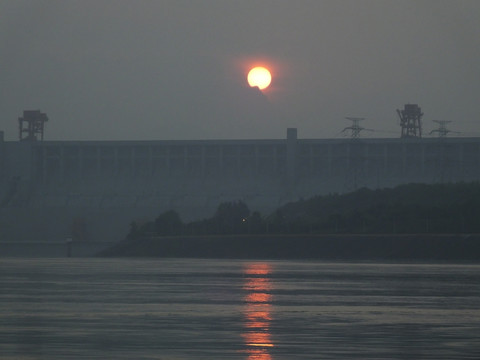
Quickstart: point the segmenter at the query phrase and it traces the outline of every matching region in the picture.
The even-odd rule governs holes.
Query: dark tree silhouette
[[[392,189],[360,189],[352,193],[342,195],[334,194],[319,196],[286,204],[264,218],[256,211],[250,214],[248,206],[243,201],[224,202],[219,205],[213,217],[189,223],[183,224],[178,214],[172,210],[163,213],[152,222],[148,222],[142,225],[132,224],[129,236],[134,237],[156,234],[163,235],[264,234],[363,233],[480,233],[480,182],[450,184],[416,184],[402,185]]]
[[[246,222],[249,215],[250,211],[245,203],[241,201],[235,201],[233,202],[225,202],[220,204],[217,209],[214,217],[218,226],[219,231],[222,233],[245,233],[248,229]]]
[[[179,235],[182,233],[183,223],[178,213],[174,210],[170,210],[165,212],[158,216],[155,220],[155,230],[156,234],[164,236],[169,235]]]

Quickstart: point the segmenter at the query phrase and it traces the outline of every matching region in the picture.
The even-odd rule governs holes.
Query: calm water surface
[[[111,259],[0,259],[0,359],[241,359],[252,360],[309,359],[480,359],[480,265],[471,265],[326,263],[322,262],[157,259],[148,260]]]

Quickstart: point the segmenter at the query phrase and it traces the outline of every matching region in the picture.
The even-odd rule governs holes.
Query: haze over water
[[[480,353],[480,265],[428,264],[332,263],[317,262],[162,259],[148,260],[114,259],[3,259],[0,266],[0,359],[250,359],[475,359]]]

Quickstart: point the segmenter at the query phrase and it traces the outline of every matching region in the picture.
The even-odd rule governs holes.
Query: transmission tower
[[[422,128],[421,119],[424,114],[421,112],[421,108],[416,104],[405,104],[403,110],[396,110],[400,118],[400,125],[402,129],[401,138],[411,137],[422,137]]]
[[[435,122],[439,124],[439,128],[431,131],[430,134],[437,133],[440,138],[442,138],[446,137],[448,133],[453,132],[446,128],[446,124],[450,123],[453,121],[443,120],[432,120]]]
[[[366,129],[360,126],[360,121],[366,120],[364,119],[366,118],[352,117],[346,117],[347,120],[352,121],[352,125],[343,129],[342,133],[348,130],[352,131],[351,132],[351,135],[350,135],[352,139],[358,139],[360,136],[360,132],[363,130],[373,131],[370,129]]]
[[[359,183],[362,179],[364,170],[363,168],[364,160],[362,149],[362,144],[359,140],[348,144],[348,151],[347,160],[348,166],[345,187],[349,191],[353,191],[357,189]],[[343,129],[342,132],[351,131],[350,135],[351,139],[356,140],[360,139],[360,133],[365,130],[368,131],[374,131],[371,129],[367,129],[359,125],[361,121],[365,120],[365,118],[355,117],[346,117],[344,118],[352,122],[352,125]]]

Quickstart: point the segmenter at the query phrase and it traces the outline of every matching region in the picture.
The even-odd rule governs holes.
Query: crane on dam
[[[420,138],[422,137],[422,124],[421,120],[424,114],[422,112],[420,107],[416,104],[405,104],[403,110],[397,109],[397,113],[400,119],[401,133],[401,138],[417,137]]]
[[[23,113],[23,117],[18,117],[19,127],[19,141],[34,141],[39,140],[43,141],[44,133],[44,126],[48,119],[47,115],[38,110],[24,110]]]

